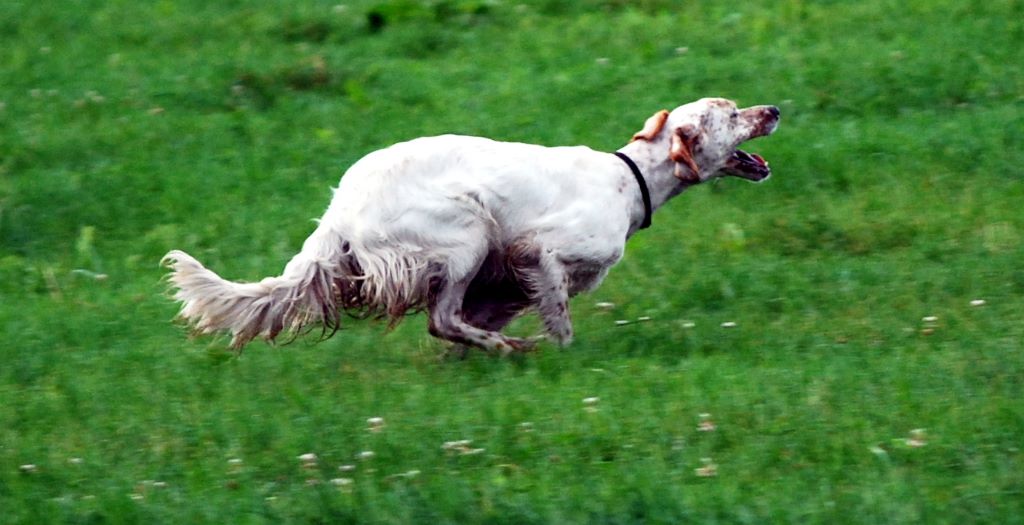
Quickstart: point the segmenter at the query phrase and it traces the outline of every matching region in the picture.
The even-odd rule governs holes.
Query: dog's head
[[[642,130],[633,136],[633,140],[645,140],[654,143],[668,142],[668,157],[675,165],[675,176],[684,181],[696,184],[719,176],[734,175],[757,183],[769,178],[771,172],[767,162],[761,156],[738,149],[739,145],[751,139],[771,134],[777,127],[780,116],[778,108],[774,106],[756,106],[740,109],[730,100],[719,98],[706,98],[678,107],[671,112],[663,110],[650,117]]]

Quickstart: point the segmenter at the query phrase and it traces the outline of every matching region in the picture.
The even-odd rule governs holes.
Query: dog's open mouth
[[[771,171],[767,161],[759,155],[748,153],[742,150],[737,149],[727,161],[723,169],[726,174],[740,177],[751,181],[758,182],[765,180],[771,175]]]

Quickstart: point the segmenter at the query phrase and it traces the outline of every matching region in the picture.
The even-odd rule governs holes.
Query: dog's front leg
[[[573,340],[573,330],[569,313],[569,275],[564,266],[551,251],[547,250],[541,252],[535,265],[517,270],[524,280],[530,293],[533,304],[535,305],[549,335],[561,346],[568,346]]]

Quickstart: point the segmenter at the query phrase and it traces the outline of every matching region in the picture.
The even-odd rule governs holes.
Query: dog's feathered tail
[[[313,323],[322,323],[325,332],[339,329],[341,312],[347,307],[358,307],[361,301],[359,271],[347,250],[346,242],[332,246],[313,235],[295,257],[286,266],[282,275],[251,283],[227,281],[184,252],[176,250],[167,253],[162,262],[172,270],[167,280],[177,289],[173,297],[182,303],[179,317],[187,321],[200,333],[227,331],[232,334],[231,348],[239,349],[254,338],[259,337],[272,341],[284,330],[295,332],[303,326]]]

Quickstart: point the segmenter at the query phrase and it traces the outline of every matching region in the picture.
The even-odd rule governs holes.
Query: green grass
[[[10,2],[0,5],[0,399],[0,523],[1024,523],[1024,265],[1024,72],[1024,5],[1019,1],[767,2],[391,0],[336,2]],[[689,191],[660,211],[598,291],[573,301],[576,343],[520,358],[444,362],[419,316],[388,332],[381,323],[353,322],[326,343],[311,335],[286,346],[253,345],[238,359],[225,352],[225,338],[190,339],[171,322],[177,308],[165,295],[158,260],[170,248],[186,249],[226,277],[248,281],[277,273],[311,230],[344,168],[369,151],[415,136],[453,132],[554,145],[579,143],[615,150],[656,110],[711,95],[782,107],[780,131],[751,147],[771,161],[776,175],[763,186],[728,180]],[[444,451],[442,443],[469,438],[476,455]],[[697,476],[705,457],[717,466],[717,477]],[[538,323],[527,317],[511,330],[530,335]],[[701,413],[711,413],[715,431],[697,431]],[[926,429],[922,448],[905,442],[917,428]],[[366,430],[371,416],[387,421],[379,434]],[[614,321],[642,316],[653,320],[619,327]],[[313,452],[319,461],[307,469],[297,456]]]

